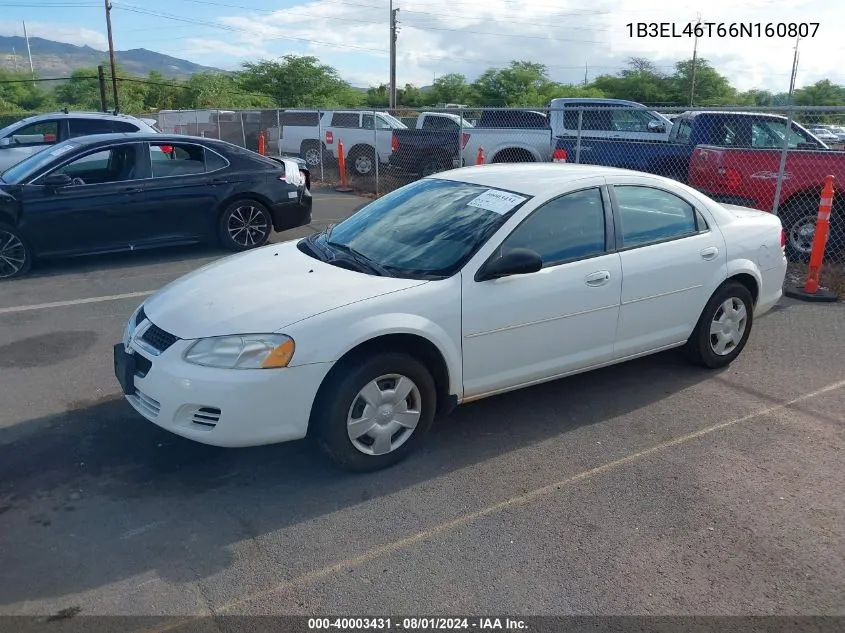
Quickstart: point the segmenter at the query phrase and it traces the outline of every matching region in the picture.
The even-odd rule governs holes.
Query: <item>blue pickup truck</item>
[[[711,145],[724,147],[765,148],[777,147],[781,144],[788,120],[783,116],[763,113],[716,111],[692,111],[674,118],[668,140],[629,140],[618,138],[595,138],[584,135],[579,139],[574,136],[561,136],[556,139],[553,161],[618,167],[670,177],[683,183],[687,182],[690,159],[697,145]],[[812,149],[828,149],[824,143],[793,121],[789,147]]]

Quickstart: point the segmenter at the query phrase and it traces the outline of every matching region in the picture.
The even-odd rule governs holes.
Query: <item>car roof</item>
[[[47,119],[62,118],[75,118],[98,119],[118,119],[141,120],[134,116],[122,113],[118,113],[87,111],[58,111],[34,115],[21,121],[35,121]]]
[[[497,188],[531,196],[552,195],[559,191],[562,185],[579,180],[594,177],[630,176],[645,177],[661,183],[671,183],[678,186],[676,181],[646,173],[617,168],[594,165],[546,163],[505,163],[465,167],[434,174],[426,178],[433,179],[444,179]]]
[[[117,141],[123,141],[140,142],[149,141],[161,144],[187,142],[199,142],[216,145],[220,144],[225,145],[232,145],[227,142],[212,138],[185,135],[181,134],[173,134],[149,132],[143,132],[139,133],[115,133],[79,136],[68,140],[67,142],[79,145],[92,145]]]

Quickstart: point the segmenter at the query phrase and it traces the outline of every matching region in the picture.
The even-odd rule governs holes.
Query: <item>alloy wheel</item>
[[[27,254],[25,246],[18,236],[11,232],[0,230],[0,278],[9,278],[14,276],[20,272],[26,263]]]
[[[241,247],[250,247],[263,243],[269,232],[269,226],[264,213],[254,206],[244,205],[235,209],[230,215],[227,227],[231,239]]]

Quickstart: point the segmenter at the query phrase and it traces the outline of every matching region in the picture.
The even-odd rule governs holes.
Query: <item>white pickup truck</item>
[[[338,145],[342,141],[347,169],[360,176],[368,176],[374,173],[376,155],[380,165],[389,164],[392,152],[392,136],[394,131],[409,130],[417,133],[446,130],[456,131],[461,127],[472,128],[472,124],[455,113],[424,112],[418,115],[412,128],[387,112],[350,110],[326,111],[297,109],[284,111],[279,114],[281,127],[270,128],[268,142],[271,149],[278,149],[279,154],[299,155],[312,170],[320,165],[321,153],[324,163],[335,163],[338,159]]]
[[[667,141],[673,124],[667,117],[636,102],[612,99],[558,98],[550,101],[549,115],[540,112],[505,110],[486,110],[465,139],[462,151],[463,164],[475,164],[478,157],[478,149],[483,149],[484,163],[521,162],[547,162],[551,160],[557,138],[574,137],[580,133],[582,138],[616,138],[628,140]]]

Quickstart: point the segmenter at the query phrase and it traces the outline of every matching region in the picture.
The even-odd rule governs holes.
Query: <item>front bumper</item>
[[[271,370],[227,370],[194,366],[184,361],[181,356],[192,342],[179,340],[157,356],[130,343],[128,355],[124,356],[124,347],[122,343],[115,346],[115,372],[119,382],[123,371],[124,395],[132,407],[146,419],[175,434],[205,444],[222,447],[248,447],[296,440],[306,437],[312,405],[317,391],[332,363],[314,364]]]

